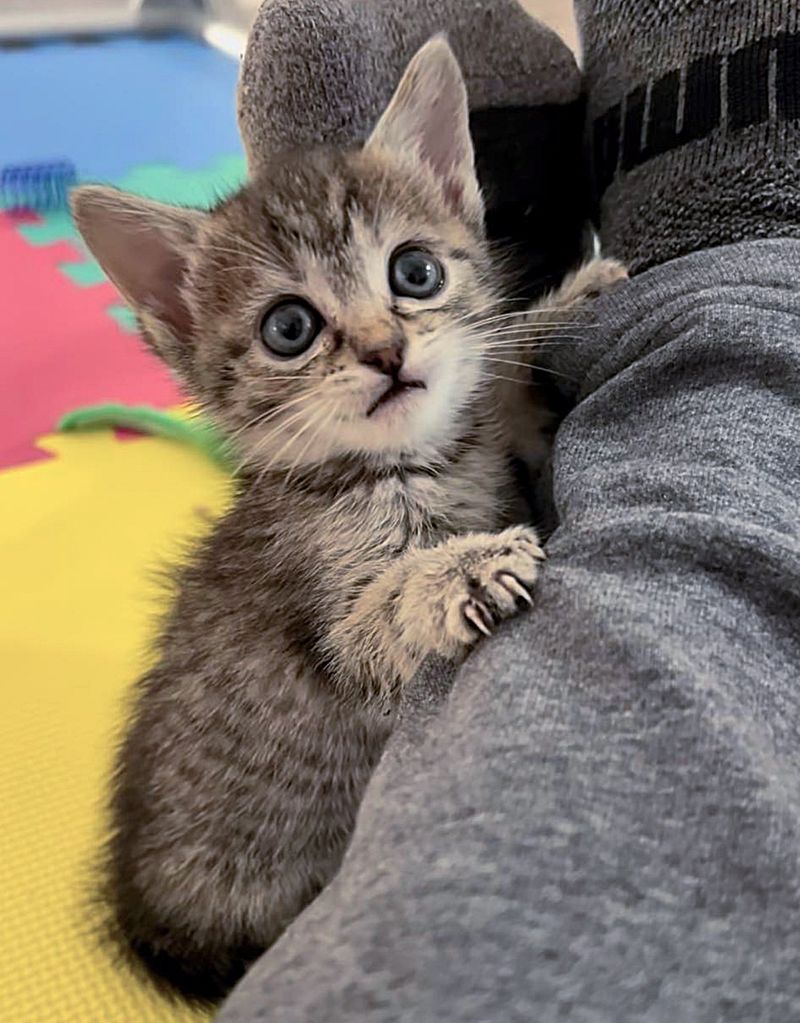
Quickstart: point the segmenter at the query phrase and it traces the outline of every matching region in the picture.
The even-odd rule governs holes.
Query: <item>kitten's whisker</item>
[[[329,426],[335,415],[337,406],[333,405],[324,418],[317,417],[311,422],[316,422],[317,427],[296,457],[293,463],[288,470],[285,479],[284,486],[288,486],[295,469],[297,469],[309,448]],[[301,431],[296,435],[295,440],[300,436]]]
[[[526,322],[534,322],[538,316],[535,306],[520,310],[497,313],[498,307],[503,307],[497,300],[484,306],[470,311],[452,320],[452,324],[467,324],[476,328],[497,322],[517,319]],[[488,313],[492,314],[487,317],[481,314]]]
[[[521,363],[513,362],[508,365],[523,366],[531,371],[542,372],[565,379],[573,383],[578,383],[574,377],[535,363]],[[529,376],[521,377],[514,379],[500,376],[495,379],[509,380],[512,382],[528,384],[529,380]],[[489,359],[486,361],[498,362],[502,363],[506,360],[495,360]]]
[[[453,318],[450,323],[455,326],[468,325],[473,328],[479,328],[483,325],[487,325],[494,322],[494,317],[480,318],[480,313],[485,310],[473,310],[469,312]],[[492,306],[488,306],[486,311],[491,311]]]
[[[566,325],[583,326],[595,328],[597,324],[585,323],[579,320],[555,320],[552,314],[548,314],[547,310],[537,307],[533,307],[530,309],[520,310],[503,313],[477,320],[473,319],[473,323],[477,326],[481,326],[502,321],[530,319],[534,323],[544,315],[548,315],[548,323],[558,323]]]
[[[332,442],[330,433],[328,433],[328,440],[318,461],[317,470],[315,475],[315,479],[318,480],[326,462],[329,458],[334,449],[334,445]],[[320,428],[320,432],[327,431],[327,422]]]
[[[488,329],[478,326],[470,325],[470,332],[486,337],[503,336],[513,337],[521,333],[525,333],[534,336],[544,337],[561,334],[565,331],[572,331],[576,329],[568,324],[541,325],[534,323],[520,323],[511,325],[497,326],[492,326]],[[577,334],[576,337],[583,337],[583,334]]]
[[[282,382],[287,381],[294,381],[298,380],[298,374],[274,375],[270,374],[265,380],[266,383],[270,383],[274,381],[278,381]]]
[[[259,439],[244,461],[242,465],[255,461],[264,449],[274,438],[278,436],[286,430],[305,415],[307,410],[303,407],[292,415],[287,420],[283,420]],[[258,484],[274,463],[274,457],[267,464],[259,475],[256,482]],[[294,435],[291,435],[287,443],[291,443]],[[279,452],[283,450],[282,447]]]
[[[260,454],[263,449],[277,436],[306,413],[307,407],[314,395],[310,393],[299,397],[305,400],[293,401],[291,405],[300,404],[300,408],[287,418],[281,418],[273,427],[260,437],[256,441],[252,448],[245,452],[239,467],[240,471],[246,464],[253,462]],[[250,421],[255,425],[260,425],[274,418],[277,414],[286,410],[284,405],[275,410],[271,410],[269,416],[263,416],[256,421]]]
[[[560,337],[571,337],[577,340],[583,340],[582,335],[577,335],[555,334],[551,331],[542,331],[532,330],[528,327],[521,326],[518,328],[509,328],[498,330],[492,330],[487,332],[481,331],[469,331],[473,335],[487,340],[496,338],[501,340],[506,339],[512,341],[516,339],[523,338],[546,340],[555,336]]]
[[[326,406],[321,406],[298,431],[291,434],[285,442],[265,465],[257,480],[257,486],[263,478],[276,464],[284,453],[291,449],[292,445],[310,428],[319,422],[326,410]],[[285,428],[289,423],[297,420],[304,410],[294,415],[286,424],[280,424]],[[287,482],[284,478],[284,487]]]
[[[512,342],[521,339],[527,339],[543,341],[554,340],[561,338],[579,341],[584,341],[588,339],[583,335],[550,330],[542,331],[521,326],[513,328],[494,329],[489,331],[471,330],[468,333],[475,337],[485,340],[495,339],[499,341],[508,340]]]
[[[514,340],[496,340],[487,342],[480,338],[475,339],[475,347],[487,351],[522,350],[555,348],[560,346],[558,343],[546,340],[532,339],[522,337]]]
[[[566,374],[548,367],[546,367],[536,363],[531,363],[530,368],[538,373],[541,372],[564,379],[572,383],[578,383],[578,379],[569,374]]]
[[[511,377],[487,371],[484,375],[484,380],[499,381],[503,381],[519,385],[527,385],[530,381],[522,376],[518,377]]]
[[[303,395],[304,401],[292,403],[301,405],[287,418],[281,418],[275,423],[267,434],[256,443],[260,444],[264,440],[266,440],[279,433],[295,422],[304,415],[308,407],[312,402],[309,395]],[[279,411],[283,412],[287,410],[283,408]],[[269,421],[276,417],[269,417]]]
[[[244,432],[273,418],[288,409],[302,402],[309,401],[321,390],[321,386],[318,386],[276,406],[265,411],[252,419],[242,426],[238,428],[229,435],[233,438],[237,438]]]
[[[484,361],[495,363],[512,366],[522,367],[526,369],[532,369],[532,363],[498,358],[486,356]]]
[[[285,446],[287,451],[293,447],[307,431],[312,430],[306,442],[290,464],[286,468],[283,483],[284,491],[289,484],[293,473],[300,463],[304,454],[317,435],[318,429],[311,429],[318,426],[323,418],[328,419],[324,414],[326,410],[324,407],[317,410],[315,414],[293,435]]]
[[[562,306],[545,306],[532,302],[526,308],[512,310],[502,309],[504,302],[498,301],[470,311],[470,315],[474,318],[479,316],[484,312],[490,312],[490,317],[484,317],[485,320],[504,319],[510,319],[522,317],[534,317],[543,315],[564,317],[568,316],[576,322],[584,323],[583,318],[576,318],[574,308]]]
[[[308,400],[313,396],[311,392],[306,392],[279,404],[265,411],[254,417],[246,423],[232,431],[230,435],[233,438],[237,438],[243,433],[257,426],[269,421],[288,409],[296,405]]]
[[[535,337],[564,336],[563,332],[567,330],[571,331],[577,329],[567,324],[540,324],[527,322],[500,326],[494,324],[489,329],[470,323],[456,325],[462,327],[466,327],[469,333],[486,337],[513,337],[523,333]],[[583,334],[572,335],[578,337],[583,337]]]
[[[549,349],[558,349],[564,347],[564,343],[553,341],[547,338],[541,338],[522,335],[512,338],[486,338],[479,335],[475,335],[465,338],[466,343],[476,351],[500,351],[517,349],[528,350],[536,348]],[[572,345],[580,340],[576,338]]]

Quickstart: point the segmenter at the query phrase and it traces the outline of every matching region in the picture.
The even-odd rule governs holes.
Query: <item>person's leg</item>
[[[584,48],[595,197],[600,209],[603,240],[608,252],[629,264],[634,272],[700,248],[755,238],[800,236],[800,4],[791,0],[575,0]]]
[[[348,856],[337,879],[252,970],[221,1012],[220,1023],[429,1023],[676,1023],[781,1023],[800,1018],[800,580],[800,242],[784,239],[707,249],[655,267],[598,303],[596,326],[585,342],[558,349],[550,368],[577,379],[580,399],[557,436],[554,471],[555,497],[561,524],[551,540],[535,608],[479,648],[454,679],[438,665],[419,681],[367,794]],[[680,190],[643,221],[641,204],[604,212],[609,237],[630,238],[661,257],[693,247],[688,235],[675,247],[661,248]],[[645,25],[681,18],[688,2],[636,0]],[[750,151],[753,175],[772,165],[774,150]],[[697,243],[712,245],[718,225],[708,225]],[[627,217],[638,224],[639,236],[627,235]],[[789,234],[791,216],[773,232]],[[723,13],[735,5],[703,4]]]
[[[419,680],[417,696],[367,792],[352,845],[339,876],[243,981],[220,1016],[221,1023],[429,1023],[579,1023],[783,1023],[800,1018],[800,571],[800,297],[800,242],[764,241],[696,254],[643,274],[600,305],[597,334],[568,365],[583,378],[583,399],[559,433],[554,477],[562,525],[553,537],[533,610],[479,648],[459,673],[449,697],[434,698],[435,673]]]

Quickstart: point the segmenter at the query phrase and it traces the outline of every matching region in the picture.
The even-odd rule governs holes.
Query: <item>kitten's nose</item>
[[[372,367],[387,376],[396,377],[402,367],[405,347],[404,339],[398,335],[381,343],[381,347],[371,348],[361,348],[358,352],[358,358],[361,363]]]

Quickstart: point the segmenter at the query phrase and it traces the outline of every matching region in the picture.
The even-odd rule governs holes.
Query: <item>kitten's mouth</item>
[[[401,397],[410,390],[415,389],[426,389],[426,385],[423,381],[415,380],[406,380],[394,379],[390,385],[369,407],[366,413],[367,418],[371,417],[378,409],[392,402],[396,399]]]

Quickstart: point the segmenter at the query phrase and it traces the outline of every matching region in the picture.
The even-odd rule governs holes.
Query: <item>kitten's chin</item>
[[[391,457],[406,456],[435,457],[437,450],[449,444],[463,427],[463,411],[475,389],[477,377],[473,367],[451,365],[417,378],[411,377],[405,387],[386,390],[379,401],[373,401],[361,416],[342,424],[339,440],[348,453]]]

